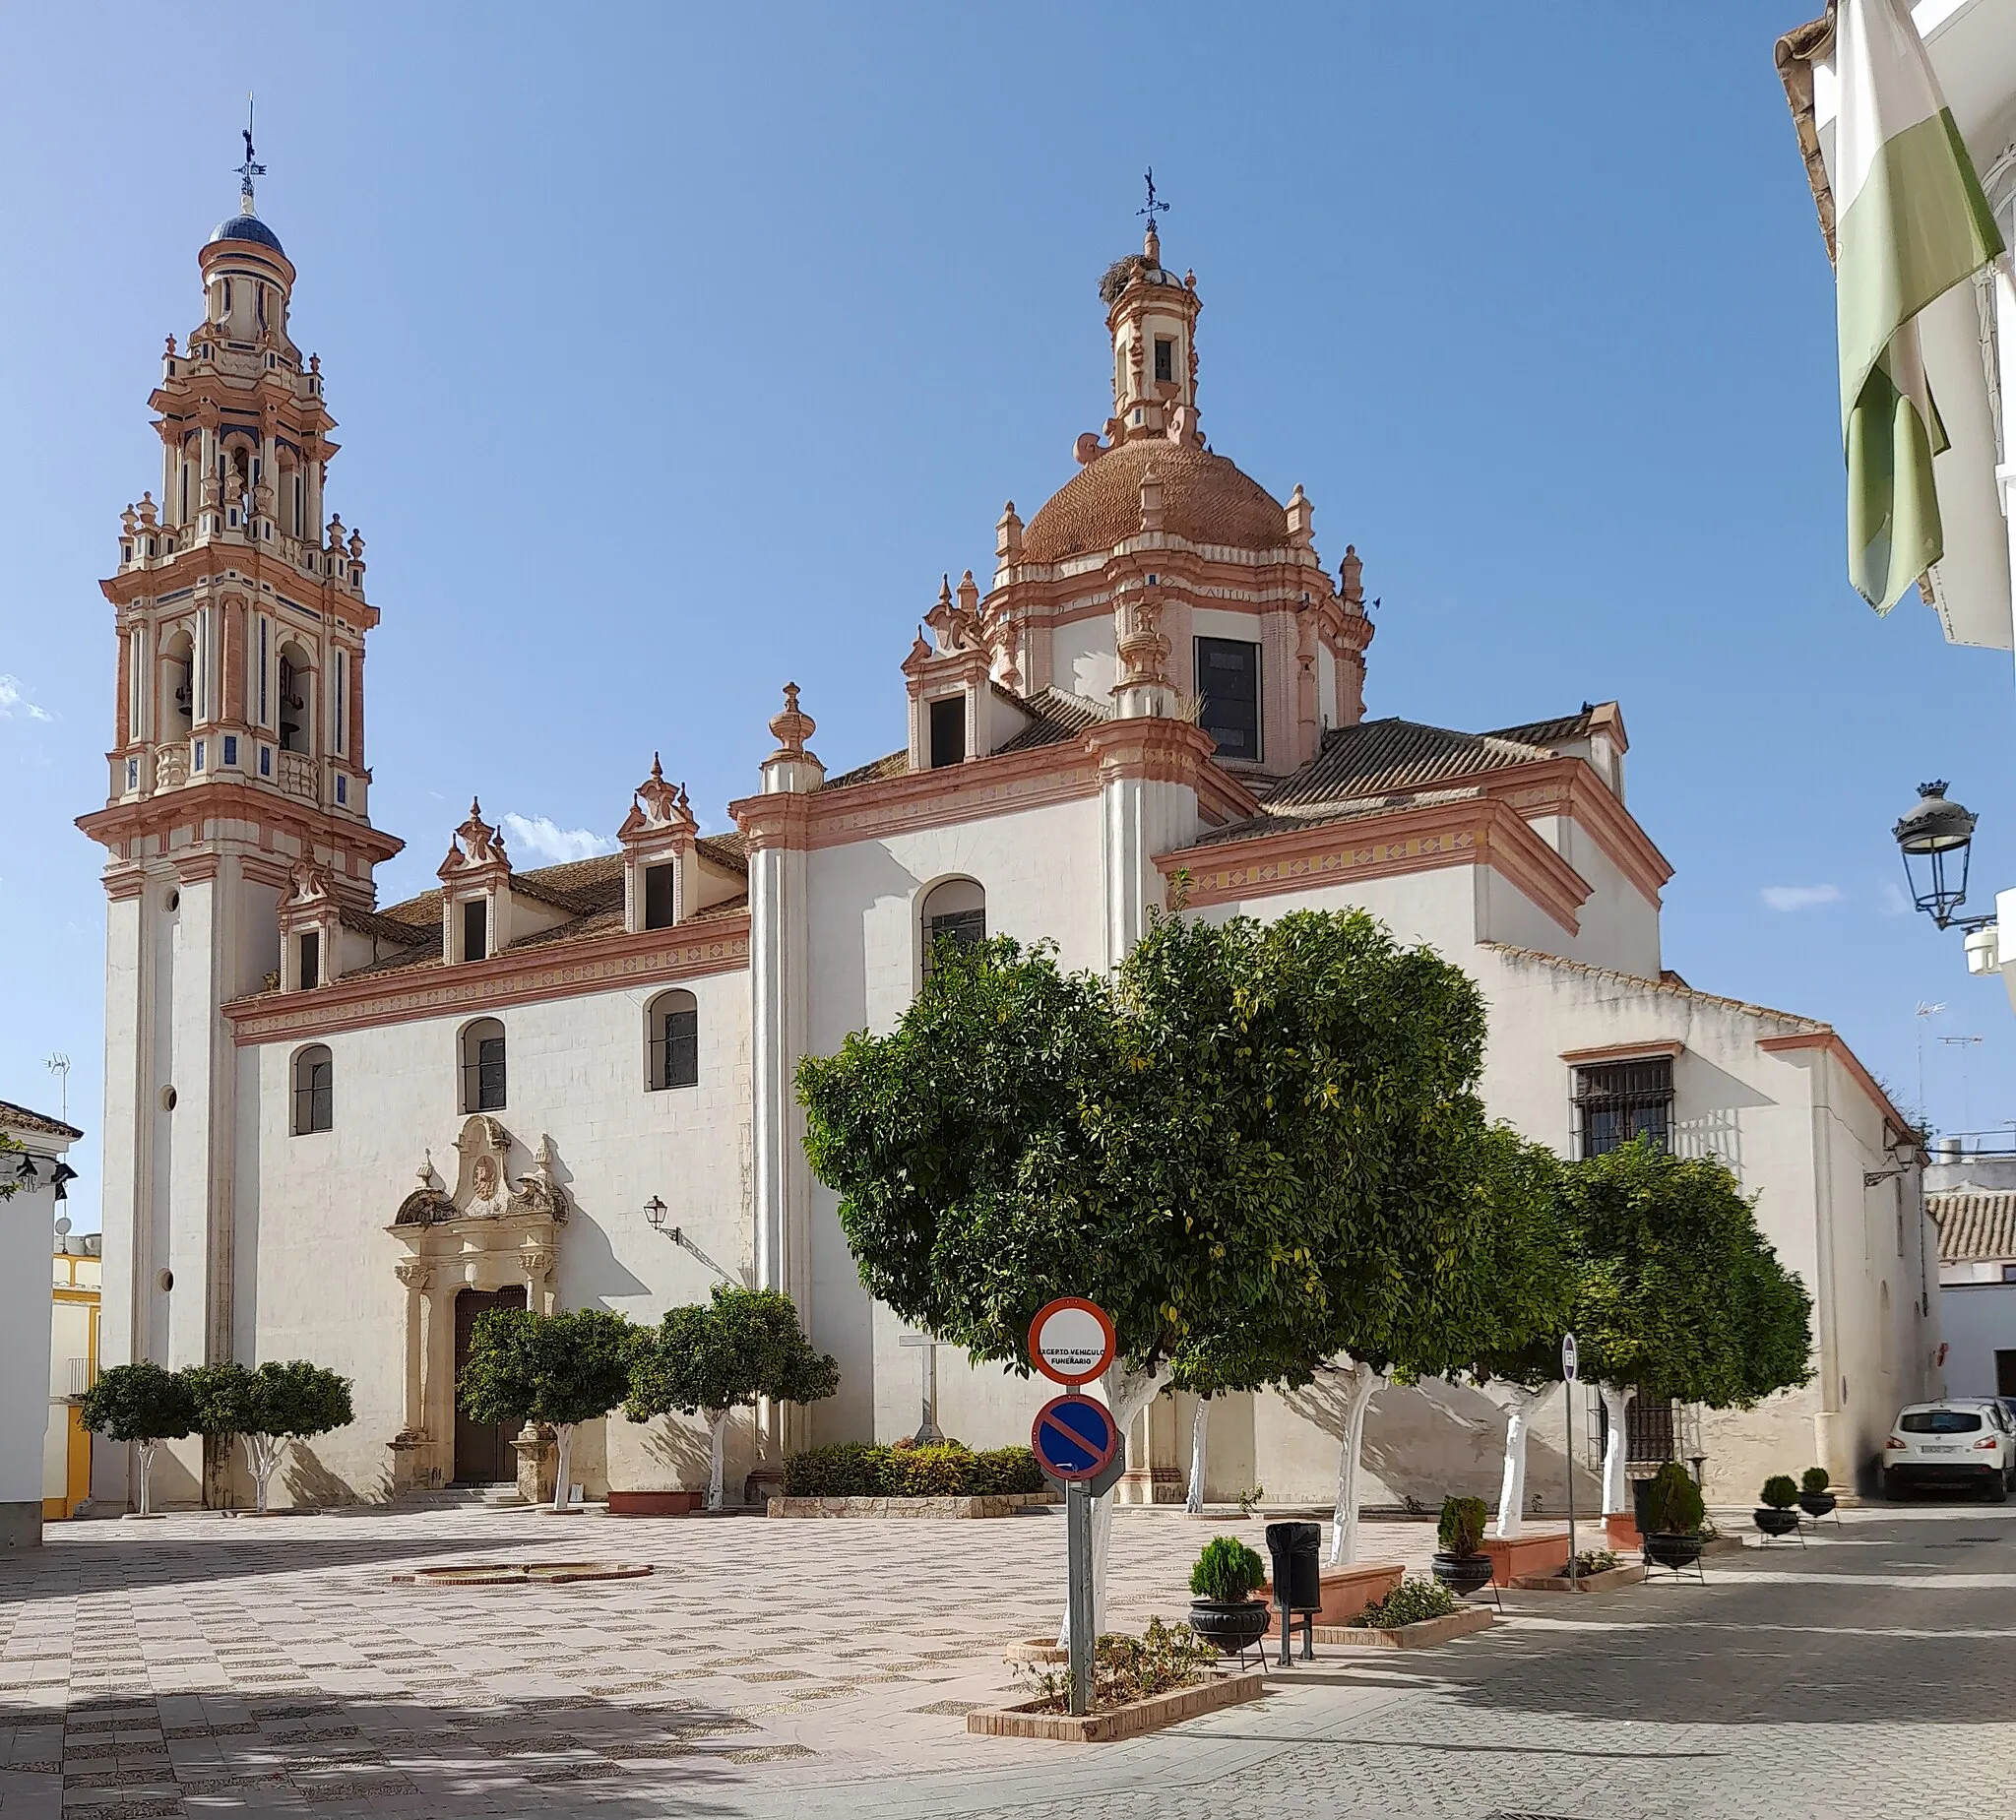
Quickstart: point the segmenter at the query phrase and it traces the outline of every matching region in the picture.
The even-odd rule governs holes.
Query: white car
[[[1918,1486],[1973,1486],[1989,1502],[2003,1502],[2016,1482],[2016,1433],[2007,1411],[1994,1399],[1950,1399],[1906,1407],[1895,1419],[1884,1450],[1883,1487],[1886,1497],[1898,1498]]]

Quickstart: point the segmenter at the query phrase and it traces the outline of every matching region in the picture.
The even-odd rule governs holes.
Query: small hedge
[[[1404,1580],[1390,1591],[1382,1600],[1367,1605],[1355,1621],[1360,1627],[1393,1629],[1449,1615],[1461,1608],[1456,1596],[1439,1581],[1423,1577],[1411,1577]]]
[[[794,1497],[971,1497],[1040,1492],[1047,1483],[1030,1448],[1016,1447],[975,1452],[955,1441],[938,1446],[886,1446],[847,1443],[811,1449],[786,1457],[785,1495]]]

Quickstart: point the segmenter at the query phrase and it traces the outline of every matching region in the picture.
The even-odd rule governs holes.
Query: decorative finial
[[[253,137],[253,94],[248,92],[247,125],[242,131],[245,156],[243,163],[237,168],[241,179],[241,213],[249,216],[256,214],[254,191],[254,178],[267,174],[267,167],[256,161]]]
[[[769,722],[770,730],[779,741],[779,748],[771,755],[772,759],[809,757],[805,750],[805,742],[816,728],[816,723],[798,708],[799,688],[794,682],[785,684],[785,710]]]
[[[1145,173],[1147,198],[1145,207],[1136,214],[1147,219],[1144,247],[1148,256],[1159,261],[1160,251],[1156,218],[1159,213],[1167,212],[1169,205],[1157,199],[1153,170],[1151,165]]]

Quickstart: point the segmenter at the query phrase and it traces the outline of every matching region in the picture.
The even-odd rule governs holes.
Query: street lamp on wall
[[[1966,897],[1972,839],[1979,817],[1946,797],[1946,781],[1921,784],[1921,800],[1894,826],[1893,833],[1903,859],[1915,908],[1930,915],[1940,930],[1957,926],[1968,931],[1984,928],[1995,919],[1991,916],[1963,917],[1956,914]]]
[[[642,1210],[653,1228],[694,1257],[724,1282],[739,1287],[743,1286],[703,1251],[676,1225],[667,1225],[666,1221],[670,1210],[661,1197],[655,1194],[644,1205]]]

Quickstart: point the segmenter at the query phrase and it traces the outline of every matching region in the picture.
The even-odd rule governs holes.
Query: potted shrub
[[[1829,1475],[1826,1469],[1817,1466],[1806,1469],[1802,1475],[1797,1503],[1807,1515],[1817,1521],[1835,1511],[1837,1499],[1828,1489]]]
[[[1459,1597],[1467,1597],[1491,1582],[1492,1562],[1481,1546],[1488,1511],[1483,1499],[1474,1497],[1447,1497],[1443,1505],[1437,1529],[1438,1550],[1431,1559],[1432,1577]]]
[[[1760,1491],[1760,1502],[1753,1512],[1754,1526],[1768,1537],[1781,1537],[1797,1530],[1799,1518],[1796,1508],[1799,1497],[1799,1485],[1788,1475],[1774,1475],[1765,1481]]]
[[[1189,1621],[1192,1632],[1223,1654],[1235,1656],[1257,1644],[1268,1628],[1270,1616],[1267,1604],[1250,1597],[1268,1576],[1260,1555],[1234,1537],[1219,1536],[1206,1542],[1189,1577],[1192,1600]]]
[[[1646,1493],[1645,1512],[1649,1527],[1644,1534],[1643,1554],[1648,1561],[1675,1570],[1694,1565],[1700,1558],[1704,1539],[1705,1506],[1698,1487],[1683,1463],[1670,1460],[1659,1469]]]

